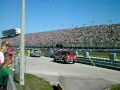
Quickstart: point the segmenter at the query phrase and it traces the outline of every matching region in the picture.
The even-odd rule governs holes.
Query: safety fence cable
[[[100,77],[103,78],[103,77],[97,66],[95,64],[91,59],[90,57],[89,59],[93,65],[96,69]]]

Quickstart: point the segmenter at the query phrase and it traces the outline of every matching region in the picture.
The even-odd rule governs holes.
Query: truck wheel
[[[67,62],[63,59],[62,58],[62,63],[65,64]]]
[[[75,60],[73,60],[73,65],[75,62]]]
[[[56,59],[54,57],[53,62],[56,62]]]

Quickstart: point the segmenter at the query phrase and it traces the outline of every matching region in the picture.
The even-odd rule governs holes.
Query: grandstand
[[[20,29],[18,28],[15,28],[11,29],[2,31],[3,38],[4,38],[7,37],[5,38],[9,37],[16,36],[20,34]]]
[[[57,44],[62,44],[63,46],[70,47],[85,47],[92,48],[96,47],[97,48],[116,48],[120,47],[120,24],[112,24],[108,25],[104,24],[105,25],[99,25],[89,26],[85,27],[73,28],[58,30],[51,31],[45,32],[41,32],[26,34],[25,37],[25,45],[28,46],[55,46]],[[11,45],[15,46],[19,46],[20,44],[20,40],[19,36],[15,37],[6,39],[7,41],[11,43]]]

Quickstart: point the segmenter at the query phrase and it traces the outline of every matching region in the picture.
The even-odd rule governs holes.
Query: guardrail
[[[14,73],[15,74],[19,74],[20,72],[20,56],[14,56],[14,66],[13,66],[15,70]]]
[[[10,74],[8,79],[7,86],[7,90],[17,90],[17,89],[13,80],[13,78],[12,74]]]
[[[89,65],[93,65],[94,62],[95,66],[106,68],[120,71],[120,61],[110,60],[98,59],[94,58],[90,58],[78,57],[78,63],[88,64]],[[93,63],[92,64],[92,62],[93,62]]]

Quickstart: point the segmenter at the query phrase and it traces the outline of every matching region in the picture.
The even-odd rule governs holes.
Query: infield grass
[[[120,84],[114,84],[116,85],[112,85],[110,88],[110,90],[120,90]]]
[[[17,90],[53,90],[53,88],[48,81],[46,81],[43,79],[34,75],[30,74],[25,74],[25,85],[20,85],[19,81],[20,83],[19,76],[20,75],[16,75],[15,80],[15,84],[17,88]]]

